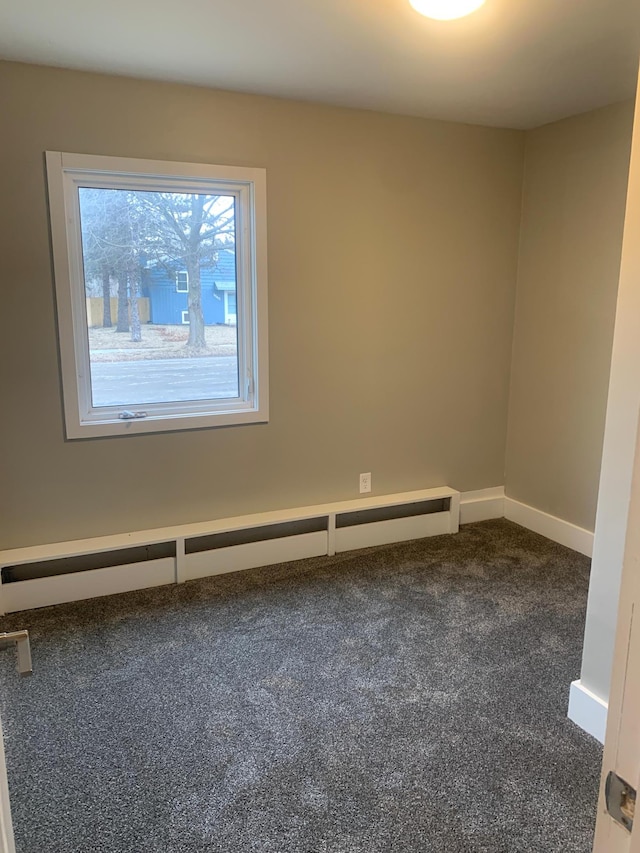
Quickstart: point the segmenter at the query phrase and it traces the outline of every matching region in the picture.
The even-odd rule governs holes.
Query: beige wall
[[[1,418],[0,548],[46,542],[357,496],[358,472],[372,471],[375,493],[449,484],[464,491],[502,484],[523,154],[522,133],[347,110],[142,81],[5,63],[0,65],[1,164],[0,177],[0,281],[4,318],[0,355],[3,409]],[[64,438],[43,162],[45,150],[261,166],[268,169],[271,419],[268,425],[67,442]]]
[[[508,496],[592,531],[594,527],[623,230],[634,105],[630,102],[585,114],[534,130],[527,135],[506,470],[506,487]]]

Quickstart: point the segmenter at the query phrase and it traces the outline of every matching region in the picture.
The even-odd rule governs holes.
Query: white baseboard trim
[[[504,517],[551,540],[591,557],[593,552],[594,533],[530,506],[519,502],[506,496],[504,502]]]
[[[568,716],[575,724],[604,744],[608,709],[608,703],[603,700],[583,685],[579,679],[571,683]]]
[[[460,505],[460,524],[465,524],[504,517],[504,504],[505,494],[504,487],[500,486],[462,493]]]

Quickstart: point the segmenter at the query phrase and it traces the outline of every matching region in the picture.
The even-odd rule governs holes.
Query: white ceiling
[[[63,0],[0,0],[0,56],[6,59],[151,78],[481,124],[527,128],[633,96],[640,43],[640,2],[636,0],[486,0],[486,5],[470,17],[452,22],[433,22],[418,15],[404,0]]]

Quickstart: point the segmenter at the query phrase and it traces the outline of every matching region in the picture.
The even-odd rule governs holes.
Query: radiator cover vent
[[[16,549],[0,552],[0,614],[185,581],[208,576],[418,538],[458,532],[460,493],[448,487],[433,489],[261,513],[245,516],[70,542]]]

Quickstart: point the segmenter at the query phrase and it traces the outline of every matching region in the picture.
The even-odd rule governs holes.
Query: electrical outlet
[[[370,472],[360,474],[360,493],[367,493],[371,492],[372,484],[372,476]]]

